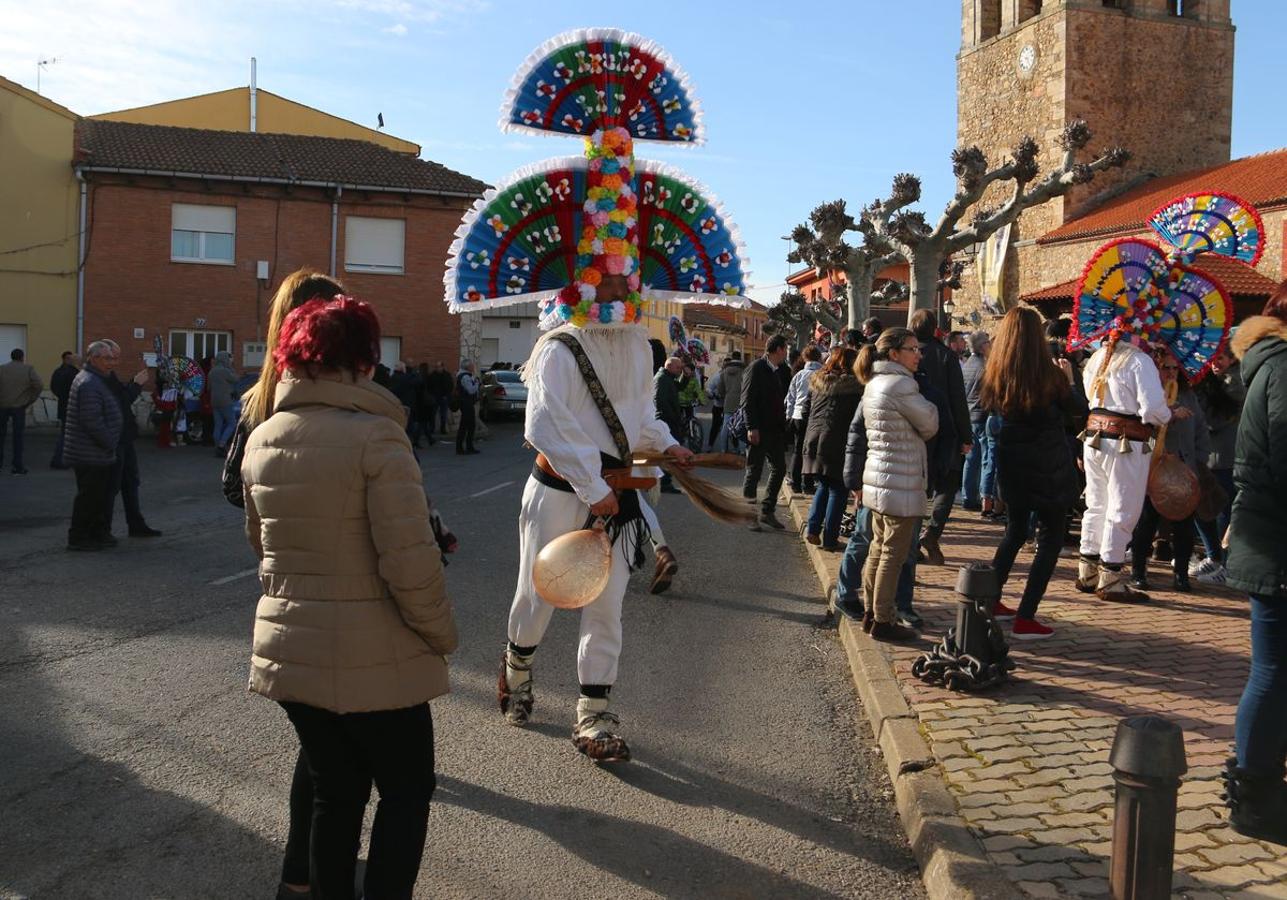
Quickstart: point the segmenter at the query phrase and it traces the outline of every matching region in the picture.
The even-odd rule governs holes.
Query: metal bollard
[[[1110,873],[1111,896],[1116,900],[1164,900],[1171,897],[1178,788],[1181,776],[1187,771],[1182,728],[1169,720],[1154,716],[1138,716],[1125,719],[1119,723],[1110,755],[1116,786]]]
[[[991,615],[991,611],[1001,594],[995,569],[989,564],[973,563],[960,569],[956,586],[958,597],[956,624],[932,651],[917,658],[912,665],[912,675],[931,684],[940,684],[951,690],[966,691],[980,690],[994,686],[1006,680],[1015,665],[1009,656],[1004,634]]]

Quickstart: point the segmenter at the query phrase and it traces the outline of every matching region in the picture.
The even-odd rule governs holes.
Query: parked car
[[[496,414],[524,414],[528,395],[527,386],[521,381],[520,372],[509,370],[497,370],[484,373],[481,380],[479,414],[482,419],[486,420]]]

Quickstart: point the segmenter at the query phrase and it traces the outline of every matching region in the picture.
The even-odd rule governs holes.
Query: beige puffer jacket
[[[367,380],[336,376],[300,380],[287,373],[276,389],[275,413],[250,434],[242,468],[248,538],[260,557],[263,594],[257,607],[249,689],[274,700],[296,701],[340,713],[398,709],[424,702],[448,692],[446,656],[457,647],[457,629],[446,592],[440,553],[431,532],[421,474],[407,438],[402,405],[390,392]]]
[[[926,441],[938,433],[938,408],[922,396],[911,372],[899,363],[882,359],[873,366],[874,375],[864,390],[862,405],[867,434],[868,446],[863,476],[863,505],[888,516],[919,517],[924,515],[926,504],[927,468]]]

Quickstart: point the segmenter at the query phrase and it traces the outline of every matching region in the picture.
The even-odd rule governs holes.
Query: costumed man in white
[[[1151,356],[1124,340],[1104,345],[1092,355],[1084,371],[1093,375],[1090,393],[1092,409],[1082,456],[1086,479],[1086,510],[1083,517],[1077,587],[1084,592],[1095,592],[1101,599],[1123,602],[1145,602],[1149,596],[1129,586],[1123,567],[1130,538],[1141,514],[1146,495],[1151,459],[1146,445],[1155,427],[1166,424],[1174,414],[1167,404],[1159,373]]]
[[[535,589],[537,555],[552,541],[602,518],[611,549],[606,586],[582,611],[577,656],[580,691],[573,741],[579,750],[599,762],[630,758],[608,703],[621,649],[621,608],[630,570],[642,567],[650,531],[637,493],[657,481],[630,464],[641,455],[668,456],[667,471],[692,466],[692,456],[656,417],[644,298],[747,304],[745,258],[736,229],[704,188],[664,164],[634,160],[634,141],[696,144],[705,136],[702,118],[687,76],[652,40],[616,29],[594,27],[560,34],[539,46],[515,75],[502,108],[503,129],[583,138],[585,158],[557,158],[520,170],[498,188],[486,189],[457,229],[444,278],[445,298],[455,313],[533,301],[542,304],[542,327],[556,326],[537,342],[523,372],[529,388],[525,435],[540,453],[525,488],[520,516],[520,566],[498,686],[498,703],[508,722],[522,726],[533,710],[532,662],[555,609]],[[742,503],[702,500],[729,520],[745,514]]]
[[[538,595],[531,578],[537,554],[549,541],[586,526],[587,516],[620,517],[623,505],[616,490],[604,479],[604,457],[617,458],[619,450],[570,349],[554,337],[570,333],[584,350],[600,379],[633,452],[665,453],[682,462],[693,454],[675,441],[668,428],[656,416],[652,395],[651,356],[644,327],[633,323],[605,325],[563,325],[541,338],[523,372],[529,388],[525,435],[557,475],[537,467],[526,483],[520,516],[520,558],[518,582],[509,618],[507,646],[498,685],[499,704],[507,720],[513,725],[526,725],[533,706],[532,660],[555,610]],[[616,680],[622,640],[621,610],[638,538],[628,527],[614,541],[610,582],[597,600],[582,608],[577,657],[580,690],[573,738],[578,749],[593,759],[605,761],[629,759],[628,745],[616,732],[620,719],[609,710],[609,692]],[[625,293],[625,279],[606,276],[598,289]],[[637,495],[632,499],[636,516],[642,516]],[[556,478],[566,482],[567,488],[550,486]]]

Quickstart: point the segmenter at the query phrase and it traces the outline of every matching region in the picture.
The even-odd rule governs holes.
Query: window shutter
[[[172,204],[172,229],[179,231],[205,232],[235,235],[235,207],[227,206],[208,206],[184,204]]]
[[[402,274],[404,258],[405,220],[348,216],[346,220],[345,239],[345,266],[346,270]]]

